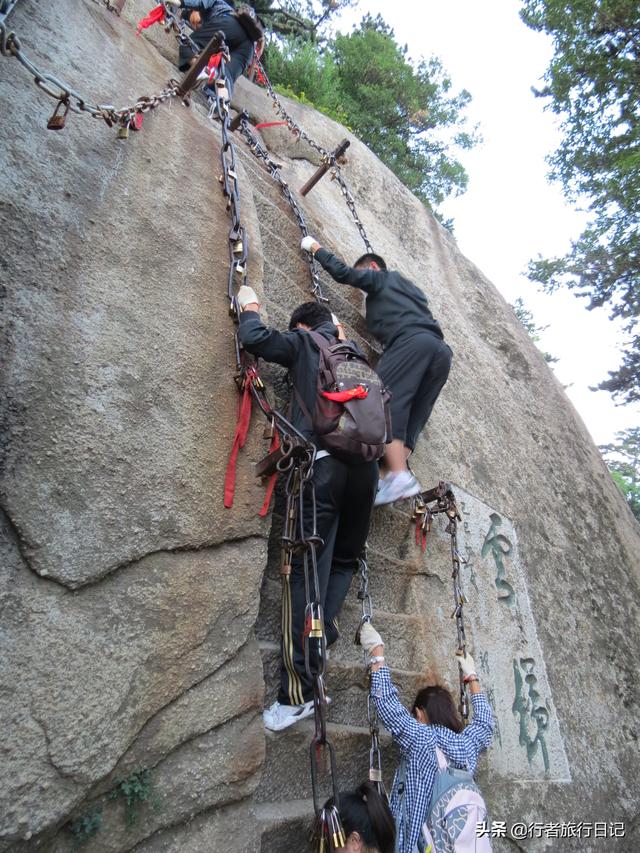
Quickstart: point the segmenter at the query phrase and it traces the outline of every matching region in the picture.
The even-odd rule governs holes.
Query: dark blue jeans
[[[231,58],[226,67],[226,74],[227,88],[231,97],[235,81],[249,66],[253,53],[253,44],[236,18],[231,15],[224,15],[214,18],[204,19],[201,27],[193,31],[191,37],[201,50],[205,48],[209,41],[217,31],[223,31]],[[179,69],[184,72],[190,67],[190,61],[194,55],[190,47],[181,43],[179,47]]]

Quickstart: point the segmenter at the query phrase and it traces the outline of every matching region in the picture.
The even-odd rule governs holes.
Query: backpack
[[[352,342],[336,340],[333,344],[317,332],[308,331],[319,350],[319,363],[316,402],[312,415],[294,386],[294,393],[302,411],[311,422],[314,433],[318,436],[322,447],[332,455],[347,462],[354,463],[377,460],[383,455],[385,444],[391,440],[391,423],[389,407],[390,393],[384,386],[380,378]]]
[[[260,40],[264,35],[264,30],[262,25],[256,14],[255,9],[248,4],[243,3],[238,5],[233,13],[233,15],[240,24],[248,37],[254,43]]]
[[[489,837],[485,835],[478,837],[476,829],[479,823],[487,822],[487,808],[481,793],[470,772],[449,766],[446,756],[440,748],[436,747],[438,767],[434,781],[431,797],[416,849],[416,853],[491,853],[492,849]],[[406,775],[406,762],[403,757],[399,773],[399,780],[403,785]],[[400,814],[404,815],[404,808]]]

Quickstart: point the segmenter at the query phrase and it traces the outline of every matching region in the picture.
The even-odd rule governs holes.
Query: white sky
[[[520,295],[539,326],[550,325],[538,345],[560,359],[553,369],[573,402],[598,445],[614,441],[614,432],[640,424],[640,405],[615,406],[609,393],[589,391],[620,364],[619,348],[624,336],[618,325],[609,321],[606,310],[587,311],[583,300],[564,290],[550,296],[540,293],[524,274],[528,261],[539,254],[548,257],[566,252],[572,237],[578,237],[586,217],[565,203],[560,188],[547,182],[545,157],[554,151],[560,138],[552,114],[543,112],[543,100],[534,98],[530,87],[538,85],[552,55],[550,39],[527,28],[518,18],[519,0],[360,0],[358,7],[343,14],[336,28],[346,33],[368,12],[382,17],[395,31],[397,42],[408,45],[412,59],[437,55],[452,78],[455,92],[465,87],[474,98],[467,112],[471,124],[478,123],[485,142],[460,157],[470,177],[469,190],[459,198],[443,204],[442,213],[454,219],[455,236],[461,249],[492,281],[511,304]]]

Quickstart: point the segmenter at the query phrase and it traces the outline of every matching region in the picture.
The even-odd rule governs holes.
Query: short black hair
[[[432,685],[419,690],[412,708],[413,715],[419,707],[426,715],[429,723],[444,726],[459,734],[463,729],[463,725],[458,715],[452,695],[448,689],[440,685]]]
[[[312,329],[325,322],[331,322],[331,312],[327,306],[316,301],[311,301],[299,305],[292,313],[289,323],[289,331],[294,330],[299,322],[308,326]]]
[[[366,253],[358,258],[354,264],[354,267],[364,266],[368,266],[371,262],[375,262],[381,269],[386,271],[387,268],[386,263],[381,256],[374,253]]]

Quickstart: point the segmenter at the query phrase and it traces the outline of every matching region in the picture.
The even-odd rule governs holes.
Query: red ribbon
[[[259,64],[256,70],[256,77],[259,83],[263,85],[266,85],[266,78]]]
[[[219,68],[222,57],[222,53],[217,53],[211,55],[207,65],[208,78],[208,82],[211,83],[215,76],[216,69]]]
[[[165,13],[163,6],[159,4],[151,10],[149,14],[138,22],[137,29],[137,35],[140,36],[142,29],[146,29],[156,23],[163,22]]]
[[[323,391],[322,396],[335,402],[345,403],[353,399],[365,399],[368,395],[368,390],[361,385],[355,387],[341,392],[329,392]]]
[[[269,510],[271,500],[277,479],[278,473],[276,470],[271,476],[268,483],[262,508],[259,512],[259,516],[262,517],[266,516]],[[275,431],[270,445],[269,452],[270,453],[278,449],[280,445],[279,437],[277,431]]]
[[[248,433],[252,410],[251,379],[245,375],[245,383],[239,409],[239,415],[233,445],[226,472],[224,486],[224,507],[229,509],[233,506],[236,478],[236,464],[239,451],[245,444]]]
[[[263,122],[255,125],[255,129],[261,129],[266,127],[283,126],[287,125],[287,121],[274,121],[272,122]]]

